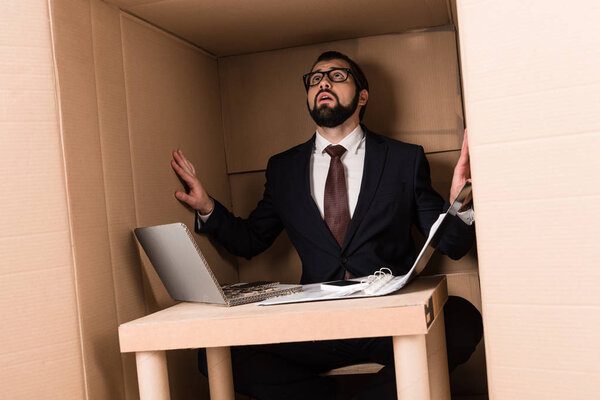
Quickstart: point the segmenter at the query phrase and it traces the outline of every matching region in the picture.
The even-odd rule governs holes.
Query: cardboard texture
[[[369,129],[403,141],[422,144],[427,152],[461,149],[463,123],[454,31],[448,28],[440,31],[370,37],[219,59],[219,69],[223,107],[223,123],[229,173],[253,171],[265,169],[269,157],[309,139],[315,131],[315,126],[306,109],[306,95],[301,76],[310,70],[312,63],[321,52],[334,49],[347,54],[358,62],[369,79],[370,95],[364,122]],[[271,111],[275,100],[278,111]]]
[[[145,313],[146,308],[143,301],[144,291],[141,271],[139,267],[139,258],[136,244],[130,232],[131,226],[136,226],[136,217],[130,155],[131,151],[128,132],[128,122],[124,78],[120,18],[118,10],[100,2],[90,2],[91,9],[95,71],[98,111],[98,121],[102,154],[110,252],[116,308],[116,316],[119,324]],[[125,398],[137,398],[137,394],[135,358],[130,355],[122,354],[123,379],[125,387]]]
[[[239,214],[247,214],[261,194],[267,157],[308,139],[315,129],[305,109],[301,78],[320,51],[335,48],[356,58],[370,78],[372,95],[365,121],[369,128],[395,138],[424,145],[430,157],[435,185],[446,186],[462,139],[463,122],[456,45],[449,4],[446,0],[406,1],[344,2],[343,13],[323,24],[316,23],[313,9],[321,9],[323,18],[340,4],[311,1],[302,5],[261,0],[250,5],[233,0],[205,3],[186,0],[107,2],[96,0],[32,0],[3,4],[0,31],[0,125],[2,132],[0,167],[0,203],[2,210],[0,305],[8,322],[0,335],[2,345],[0,377],[7,398],[139,398],[134,356],[118,352],[117,325],[173,304],[130,232],[134,227],[180,221],[192,226],[194,213],[174,199],[173,192],[182,187],[169,166],[172,149],[183,148],[209,192]],[[236,260],[204,236],[196,238],[220,281],[271,279],[298,282],[300,261],[283,234],[271,251],[249,262]],[[196,371],[195,351],[178,351],[167,354],[170,370],[170,391],[173,398],[189,398],[208,394],[205,383]],[[455,271],[476,268],[473,256],[467,264],[439,267]],[[159,26],[154,26],[120,10],[115,3]],[[398,34],[412,28],[443,26],[423,31]],[[584,130],[595,121],[591,115],[579,125]],[[589,168],[597,165],[589,158]]]
[[[367,4],[357,0],[344,1],[342,5],[336,2],[324,2],[316,0],[307,0],[300,2],[281,2],[269,0],[257,0],[250,2],[235,0],[223,0],[212,2],[200,2],[193,0],[148,1],[144,0],[108,0],[120,7],[197,45],[218,56],[242,54],[359,37],[406,31],[419,28],[444,25],[450,22],[447,0],[372,0]],[[360,23],[355,22],[360,15]]]
[[[600,12],[600,5],[593,1],[578,1],[565,8],[558,3],[538,1],[479,2],[465,0],[458,3],[466,114],[470,133],[471,161],[477,210],[477,229],[490,399],[587,399],[600,397],[600,372],[598,368],[600,323],[597,317],[600,301],[597,291],[600,278],[597,268],[600,256],[595,240],[600,232],[595,222],[600,211],[597,156],[600,150],[600,99],[598,95],[600,62],[600,37],[596,27]]]
[[[193,231],[194,214],[175,199],[174,192],[183,187],[170,167],[171,151],[182,149],[195,167],[207,190],[226,205],[230,205],[230,195],[225,166],[219,97],[219,90],[216,60],[195,48],[129,16],[123,16],[122,21],[125,80],[129,121],[129,136],[131,144],[131,167],[133,172],[137,219],[137,226],[147,226],[182,221]],[[237,282],[237,271],[230,257],[220,255],[226,252],[210,244],[206,236],[195,236],[220,282]],[[157,296],[153,301],[161,308],[171,302],[149,263],[145,263],[145,270],[154,282],[153,288],[158,288],[160,292],[152,292]]]
[[[64,173],[64,169],[54,77],[54,67],[47,1],[11,2],[0,14],[0,131],[2,135],[0,142],[0,174],[0,206],[2,210],[0,242],[0,305],[3,327],[0,331],[0,381],[2,385],[2,397],[14,399],[46,398],[51,399],[82,398],[85,394],[76,292]]]
[[[54,46],[57,68],[58,87],[61,110],[61,121],[70,211],[78,292],[86,385],[88,392],[103,398],[116,398],[125,396],[122,375],[121,357],[116,353],[119,347],[112,334],[118,325],[110,251],[102,153],[100,138],[93,45],[90,2],[85,1],[73,2],[57,0],[51,3]],[[112,385],[106,385],[103,381],[110,381]]]

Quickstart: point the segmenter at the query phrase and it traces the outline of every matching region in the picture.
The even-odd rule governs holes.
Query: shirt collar
[[[347,153],[355,153],[357,150],[365,135],[362,129],[360,123],[356,128],[341,141],[337,144],[342,146],[347,149]],[[326,147],[333,144],[326,139],[317,131],[315,141],[315,153],[320,154],[324,152]]]

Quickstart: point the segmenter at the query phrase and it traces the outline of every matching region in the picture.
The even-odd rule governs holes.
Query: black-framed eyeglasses
[[[303,76],[303,80],[306,88],[318,85],[322,80],[326,73],[328,78],[331,82],[335,82],[337,83],[346,81],[351,73],[352,73],[350,68],[333,68],[326,71],[317,71],[308,73]]]

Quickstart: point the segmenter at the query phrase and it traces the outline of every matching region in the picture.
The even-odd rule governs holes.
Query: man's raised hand
[[[454,170],[450,193],[450,203],[451,205],[458,195],[461,189],[467,181],[471,181],[471,175],[469,157],[468,134],[465,128],[462,147],[460,156]],[[471,201],[471,195],[465,202],[465,205]]]
[[[183,191],[176,191],[175,196],[177,199],[185,203],[195,210],[199,211],[203,215],[209,214],[214,209],[214,203],[206,191],[197,177],[194,166],[183,154],[181,150],[173,151],[173,159],[171,162],[171,166],[177,174],[185,183],[189,189],[187,193]]]

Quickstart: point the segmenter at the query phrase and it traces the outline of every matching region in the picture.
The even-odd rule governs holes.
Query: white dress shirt
[[[357,203],[360,191],[362,179],[365,155],[365,135],[359,124],[350,134],[337,144],[344,147],[346,151],[340,158],[344,168],[348,197],[350,217],[352,217]],[[324,219],[324,198],[325,186],[331,159],[330,155],[325,150],[326,147],[333,144],[326,139],[317,131],[316,134],[315,143],[310,162],[310,172],[311,194],[321,214]]]
[[[346,148],[346,152],[340,157],[340,159],[344,167],[348,196],[350,217],[352,217],[356,207],[361,186],[364,164],[366,144],[365,139],[365,134],[359,124],[350,134],[337,144],[341,145]],[[310,173],[311,195],[320,212],[322,218],[324,218],[324,196],[326,180],[328,174],[331,157],[325,151],[326,147],[333,144],[326,139],[317,131],[315,137],[315,143],[311,157],[310,164]],[[467,210],[458,213],[458,217],[464,222],[469,225],[473,224],[474,220],[473,208]],[[206,215],[202,215],[197,211],[197,217],[200,225],[208,220],[212,212]]]

